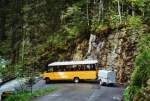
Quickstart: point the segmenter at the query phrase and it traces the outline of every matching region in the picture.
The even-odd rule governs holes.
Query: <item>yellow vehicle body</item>
[[[46,79],[47,78],[51,80],[73,80],[75,78],[79,78],[81,80],[95,80],[97,77],[97,72],[95,71],[67,71],[65,72],[44,72],[43,74],[43,78]]]

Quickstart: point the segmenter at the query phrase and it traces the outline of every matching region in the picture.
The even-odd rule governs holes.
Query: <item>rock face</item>
[[[127,82],[130,78],[130,76],[132,72],[134,67],[134,63],[136,48],[136,43],[135,38],[136,40],[136,35],[128,35],[128,33],[126,31],[122,30],[121,31],[110,33],[103,33],[91,34],[89,40],[89,44],[86,42],[81,42],[83,43],[79,44],[76,50],[74,57],[75,60],[87,59],[98,59],[99,63],[104,68],[111,68],[113,67],[117,72],[117,78],[119,82],[124,83],[122,82]],[[77,56],[81,56],[79,58],[75,57]],[[88,45],[85,50],[85,46],[87,46],[87,43]],[[80,55],[78,54],[79,55],[76,54],[80,52]],[[103,34],[108,34],[106,35],[101,35]],[[87,52],[86,54],[84,53]]]
[[[73,55],[73,60],[83,60],[85,58],[87,50],[88,44],[88,40],[83,40],[79,42],[78,42],[76,46],[75,48],[74,46],[75,50],[75,51]]]

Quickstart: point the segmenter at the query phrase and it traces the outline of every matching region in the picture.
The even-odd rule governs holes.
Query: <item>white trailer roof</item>
[[[84,60],[82,61],[68,61],[58,62],[54,62],[48,65],[49,66],[60,66],[71,65],[75,65],[88,64],[95,64],[99,62],[96,60]]]

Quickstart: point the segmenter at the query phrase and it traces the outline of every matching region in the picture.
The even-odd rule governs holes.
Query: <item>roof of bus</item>
[[[99,62],[96,60],[84,60],[82,61],[70,61],[56,62],[51,63],[47,66],[60,66],[71,65],[75,65],[88,64],[95,64]]]

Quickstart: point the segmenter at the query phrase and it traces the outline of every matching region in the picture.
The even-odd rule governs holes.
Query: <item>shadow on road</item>
[[[59,79],[58,81],[56,80],[54,81],[52,81],[47,85],[52,84],[75,84],[73,81],[63,80],[60,81]],[[97,84],[95,85],[99,86],[99,82],[95,80],[91,81],[90,79],[90,81],[86,80],[85,82],[85,80],[81,80],[78,84],[86,84],[84,83],[89,84]],[[102,86],[111,87],[121,87],[117,84],[111,85],[112,84],[108,85],[104,85]]]
[[[60,80],[56,81],[58,80],[53,81],[51,80],[49,84],[60,84],[58,83],[63,84],[70,84],[75,82],[72,81],[64,80]],[[79,82],[80,84],[85,83],[94,84],[98,84],[98,82],[96,81],[86,81],[82,80]]]

